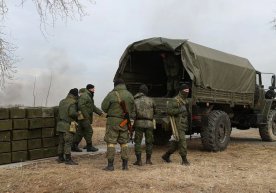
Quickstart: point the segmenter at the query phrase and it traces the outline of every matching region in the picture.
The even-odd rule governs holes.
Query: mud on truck
[[[156,126],[154,133],[155,144],[166,144],[169,140],[171,136],[171,126],[168,117],[166,107],[167,101],[172,99],[177,92],[177,88],[173,88],[175,92],[168,95],[167,84],[169,80],[164,64],[160,54],[165,53],[173,55],[174,59],[178,62],[179,66],[171,65],[171,68],[178,68],[177,83],[185,82],[189,84],[191,88],[190,97],[193,103],[188,107],[190,114],[189,120],[191,125],[185,135],[191,135],[199,132],[204,149],[211,151],[221,151],[227,148],[230,138],[232,127],[243,130],[251,128],[258,128],[260,136],[263,141],[276,141],[276,111],[275,86],[275,75],[271,72],[271,86],[267,89],[264,88],[262,81],[262,73],[256,70],[247,59],[209,48],[186,40],[174,39],[168,39],[159,37],[142,40],[135,42],[128,46],[121,57],[115,78],[123,78],[126,83],[128,90],[133,94],[137,94],[140,84],[146,84],[149,88],[149,96],[153,98],[156,104],[157,112],[155,116]]]

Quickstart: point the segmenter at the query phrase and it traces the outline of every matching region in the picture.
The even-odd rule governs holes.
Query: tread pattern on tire
[[[231,124],[230,120],[228,116],[225,112],[217,110],[215,110],[211,112],[208,117],[208,127],[203,129],[201,133],[201,140],[204,147],[204,149],[208,150],[209,151],[215,151],[213,152],[221,151],[225,150],[230,140],[231,128]],[[222,144],[219,142],[216,136],[216,128],[217,122],[221,120],[221,119],[225,119],[225,126],[229,128],[228,129],[226,132],[226,138],[224,143]]]
[[[263,141],[267,141],[271,142],[276,141],[276,135],[273,134],[272,129],[272,125],[273,119],[275,119],[276,114],[276,110],[270,110],[268,117],[267,123],[268,124],[264,126],[259,128],[259,133],[261,137],[261,138]]]

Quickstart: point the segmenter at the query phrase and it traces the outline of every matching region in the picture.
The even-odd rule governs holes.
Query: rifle
[[[125,127],[123,126],[127,125],[129,134],[130,135],[130,139],[132,142],[133,144],[133,130],[130,119],[129,114],[128,110],[127,112],[126,104],[124,100],[122,100],[121,102],[120,100],[120,105],[123,111],[124,120],[120,123],[120,127]]]

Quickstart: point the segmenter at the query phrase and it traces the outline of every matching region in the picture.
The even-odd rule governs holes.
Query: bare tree
[[[35,4],[36,10],[40,18],[41,23],[40,27],[46,29],[48,25],[54,26],[56,20],[60,18],[64,20],[68,18],[72,19],[78,17],[82,18],[85,14],[84,5],[80,3],[81,0],[30,0]],[[15,69],[14,65],[16,61],[15,53],[15,47],[10,43],[4,40],[3,37],[4,34],[0,27],[0,89],[4,87],[6,79],[12,79],[14,72],[15,74]],[[0,0],[0,20],[4,20],[5,15],[8,13],[8,8],[7,3],[6,5],[7,0]],[[27,0],[18,0],[18,3],[24,7],[24,4]],[[82,0],[83,2],[96,3],[92,0]]]

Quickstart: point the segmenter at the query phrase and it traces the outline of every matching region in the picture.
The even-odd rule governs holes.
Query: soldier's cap
[[[144,84],[142,84],[139,88],[139,92],[144,93],[146,96],[148,93],[148,87]]]
[[[71,94],[76,97],[78,97],[78,89],[76,88],[74,88],[70,90],[69,93],[70,94]]]
[[[120,84],[124,84],[125,83],[123,79],[119,78],[117,79],[115,79],[114,82],[114,86],[116,86]]]
[[[179,87],[179,89],[180,91],[189,92],[189,87],[190,89],[189,85],[185,84],[181,84]]]
[[[80,90],[79,88],[79,93],[84,93],[86,89],[85,88],[81,88]]]
[[[87,84],[86,88],[87,90],[95,88],[94,87],[94,85],[90,84]]]

